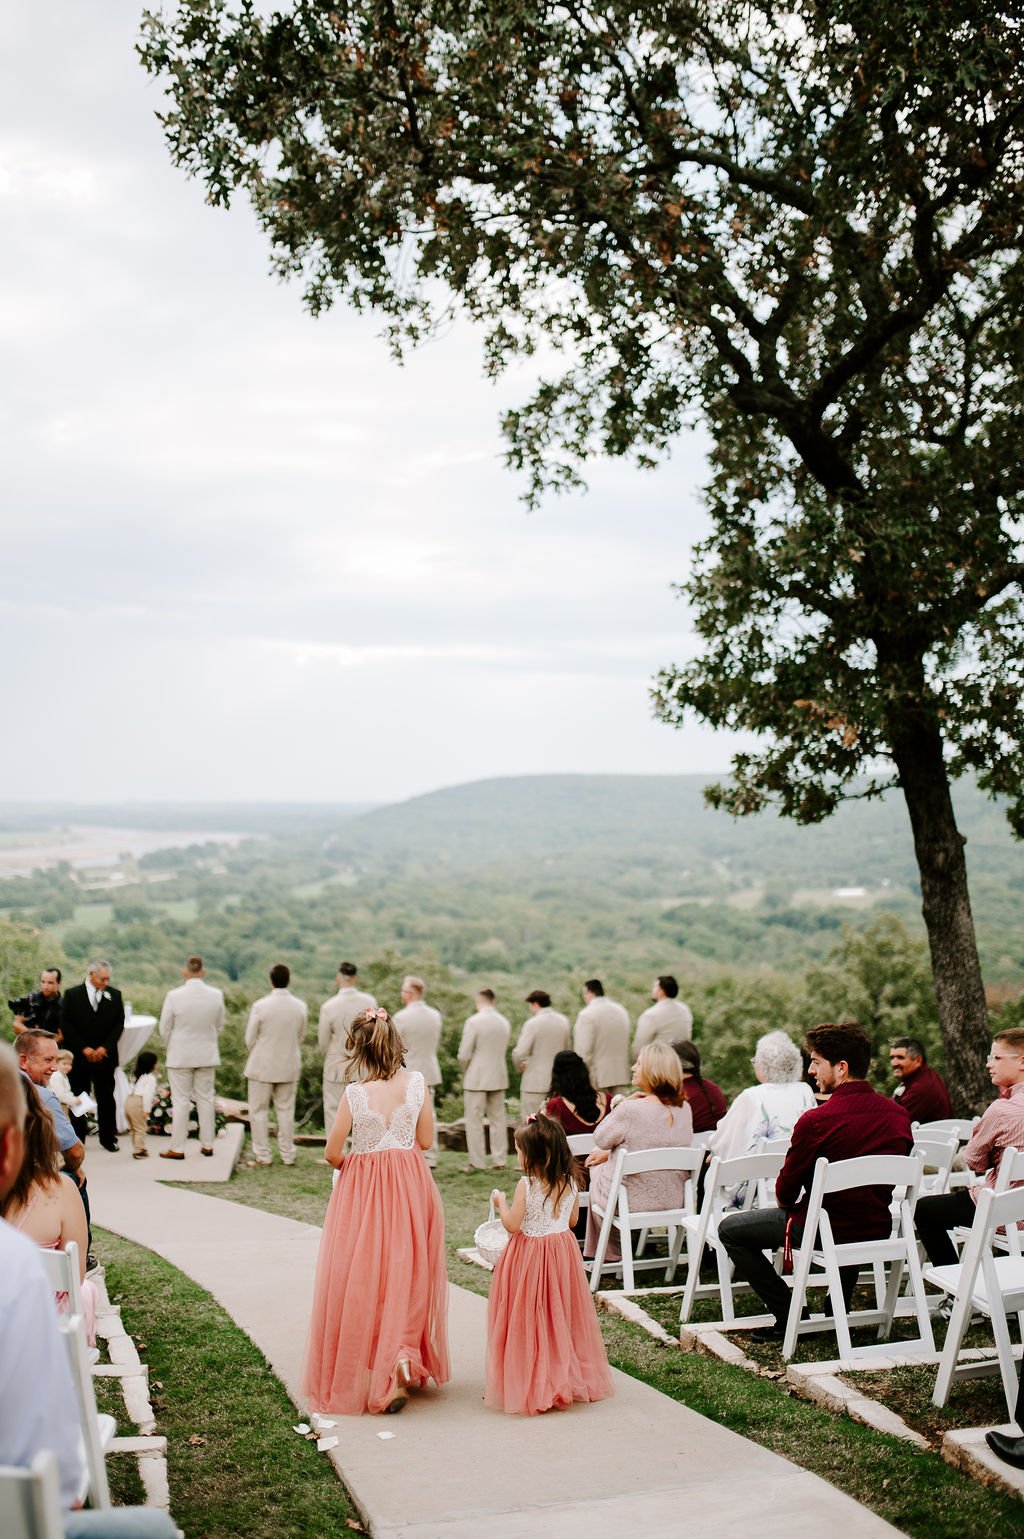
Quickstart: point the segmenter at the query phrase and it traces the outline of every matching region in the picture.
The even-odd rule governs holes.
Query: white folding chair
[[[1002,1151],[996,1178],[992,1188],[995,1195],[1000,1195],[1016,1184],[1024,1183],[1024,1150],[1009,1146]],[[963,1224],[950,1231],[951,1237],[956,1245],[962,1249],[967,1242],[972,1228]],[[995,1249],[1005,1251],[1009,1249],[1006,1235],[994,1234],[992,1243]],[[980,1184],[984,1184],[983,1178],[979,1178]]]
[[[980,1118],[976,1116],[972,1118],[959,1118],[937,1119],[931,1121],[912,1124],[912,1130],[916,1141],[919,1137],[926,1138],[943,1137],[953,1134],[958,1139],[958,1148],[954,1155],[954,1165],[961,1148],[968,1143]],[[981,1179],[967,1168],[952,1168],[946,1190],[971,1185]]]
[[[98,1413],[88,1357],[84,1322],[80,1314],[61,1320],[61,1331],[64,1339],[76,1397],[86,1470],[85,1486],[79,1496],[95,1508],[108,1508],[112,1505],[105,1465],[105,1453],[117,1432],[114,1417]]]
[[[926,1137],[941,1136],[951,1133],[955,1134],[962,1145],[969,1141],[980,1118],[976,1116],[972,1118],[958,1118],[940,1119],[912,1124],[914,1134]]]
[[[915,1129],[915,1140],[911,1153],[922,1157],[925,1167],[921,1188],[921,1196],[941,1195],[948,1190],[953,1161],[959,1148],[959,1143],[955,1132],[928,1136]]]
[[[692,1145],[695,1147],[702,1147],[706,1149],[714,1133],[714,1129],[694,1132],[692,1136]]]
[[[683,1221],[688,1253],[688,1268],[679,1323],[687,1324],[696,1299],[719,1294],[722,1302],[722,1323],[734,1328],[736,1324],[732,1287],[732,1264],[724,1247],[718,1242],[718,1223],[725,1214],[752,1210],[763,1184],[773,1186],[786,1154],[781,1152],[757,1154],[727,1160],[713,1157],[705,1180],[704,1197],[699,1214],[687,1216]],[[701,1260],[706,1244],[715,1254],[718,1276],[718,1284],[701,1284],[699,1279]],[[733,1200],[738,1189],[742,1189],[738,1206]]]
[[[582,1161],[597,1146],[593,1134],[577,1134],[575,1135],[567,1135],[567,1141],[571,1154]],[[578,1195],[579,1209],[581,1213],[585,1213],[590,1204],[589,1190],[579,1190]]]
[[[54,1453],[48,1450],[38,1452],[29,1469],[0,1466],[0,1532],[4,1539],[63,1539],[64,1529],[62,1520],[58,1468]]]
[[[1009,1417],[1013,1421],[1018,1385],[1018,1374],[1007,1316],[1024,1310],[1024,1264],[1018,1223],[1024,1219],[1024,1187],[1018,1186],[999,1194],[987,1187],[979,1196],[974,1223],[958,1264],[925,1267],[924,1279],[954,1299],[932,1399],[935,1405],[945,1406],[954,1379],[977,1377],[997,1369],[1001,1375]],[[974,1361],[963,1365],[957,1362],[962,1343],[975,1311],[990,1318],[998,1361]],[[1002,1228],[1008,1253],[995,1255],[994,1242]]]
[[[783,1136],[759,1139],[752,1153],[760,1154],[780,1154],[784,1157],[788,1153],[791,1143],[791,1133]],[[777,1207],[774,1179],[760,1178],[756,1205],[763,1207]]]
[[[913,1217],[923,1172],[923,1159],[912,1156],[867,1156],[833,1162],[823,1158],[816,1162],[801,1244],[794,1248],[793,1286],[783,1348],[783,1358],[792,1358],[800,1334],[834,1329],[842,1359],[891,1355],[894,1349],[873,1345],[853,1348],[849,1327],[879,1325],[878,1342],[885,1342],[890,1334],[905,1269],[909,1281],[919,1337],[899,1344],[899,1352],[934,1351],[928,1306],[923,1283]],[[891,1233],[879,1239],[836,1242],[824,1197],[869,1186],[893,1187]],[[890,1269],[883,1298],[877,1280],[883,1273],[876,1271],[876,1309],[847,1312],[839,1271],[849,1267],[875,1267],[878,1262]],[[812,1264],[823,1268],[833,1315],[802,1319]]]
[[[605,1209],[600,1208],[591,1193],[591,1208],[601,1226],[596,1252],[592,1263],[591,1290],[597,1293],[605,1266],[623,1271],[623,1291],[634,1291],[636,1269],[664,1268],[666,1284],[671,1282],[677,1266],[683,1238],[682,1219],[694,1212],[693,1179],[703,1164],[705,1152],[701,1147],[661,1148],[630,1152],[621,1147],[617,1152]],[[686,1176],[683,1202],[678,1208],[631,1211],[627,1183],[628,1176],[654,1171],[677,1171]],[[668,1258],[633,1258],[633,1233],[638,1230],[644,1233],[651,1228],[666,1228],[668,1232]],[[617,1230],[621,1249],[621,1261],[604,1262],[612,1230]]]

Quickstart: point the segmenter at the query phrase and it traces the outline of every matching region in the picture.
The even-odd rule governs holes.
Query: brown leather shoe
[[[214,1150],[210,1147],[201,1147],[200,1151],[203,1156],[212,1157],[214,1152]]]
[[[161,1158],[177,1160],[185,1160],[185,1153],[171,1150],[164,1150],[159,1152]]]

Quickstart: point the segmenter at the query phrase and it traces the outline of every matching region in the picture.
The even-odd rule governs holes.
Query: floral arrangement
[[[170,1136],[172,1119],[172,1101],[169,1087],[162,1087],[158,1093],[148,1118],[148,1133],[160,1136]],[[188,1128],[188,1136],[198,1138],[198,1125],[194,1105],[190,1109]],[[221,1130],[226,1124],[226,1119],[215,1101],[215,1132],[219,1134]]]

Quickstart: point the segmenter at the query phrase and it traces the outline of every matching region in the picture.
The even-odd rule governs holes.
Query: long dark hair
[[[561,1050],[554,1056],[549,1096],[559,1096],[573,1104],[583,1121],[597,1122],[600,1110],[599,1103],[584,1060],[573,1050]]]
[[[24,1157],[17,1179],[0,1207],[2,1214],[23,1206],[34,1185],[51,1185],[60,1181],[60,1150],[52,1116],[40,1101],[33,1085],[25,1085],[26,1114],[24,1125]]]
[[[699,1049],[691,1040],[681,1040],[672,1045],[679,1060],[681,1068],[684,1074],[689,1074],[703,1090],[703,1081],[701,1071],[701,1057]]]
[[[576,1184],[574,1163],[562,1124],[539,1112],[515,1130],[515,1144],[521,1155],[524,1172],[540,1181],[548,1190],[556,1209],[567,1189]]]

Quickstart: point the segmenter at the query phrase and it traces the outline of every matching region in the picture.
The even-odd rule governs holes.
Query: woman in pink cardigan
[[[693,1137],[692,1114],[686,1102],[680,1063],[673,1048],[664,1043],[651,1043],[642,1049],[633,1068],[632,1081],[638,1092],[622,1102],[593,1130],[596,1147],[585,1161],[590,1170],[591,1205],[588,1216],[584,1255],[591,1258],[595,1253],[601,1224],[594,1217],[594,1204],[604,1208],[611,1185],[611,1153],[623,1145],[629,1153],[653,1148],[690,1146]],[[637,1210],[669,1209],[682,1205],[687,1173],[678,1171],[655,1171],[626,1177],[630,1206]],[[614,1232],[610,1235],[606,1259],[617,1260],[621,1255]]]

